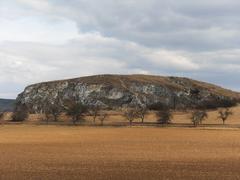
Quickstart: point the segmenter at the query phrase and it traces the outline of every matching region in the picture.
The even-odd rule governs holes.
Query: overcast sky
[[[97,74],[150,74],[180,76],[184,76],[217,84],[235,90],[240,90],[240,0],[203,0],[199,1],[187,0],[0,0],[0,98],[14,98],[23,90],[26,85],[43,81]]]

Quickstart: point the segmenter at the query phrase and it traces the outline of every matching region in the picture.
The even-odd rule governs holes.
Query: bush
[[[170,124],[172,119],[172,114],[170,110],[161,110],[163,111],[158,111],[157,114],[158,118],[157,122],[160,124]]]
[[[19,108],[15,108],[15,109],[12,116],[12,121],[20,122],[26,120],[27,120],[28,116],[29,116],[28,109],[25,105],[23,105]]]
[[[69,100],[67,104],[66,102],[67,107],[66,108],[66,114],[72,117],[72,121],[74,125],[75,124],[79,121],[83,121],[84,112],[85,113],[89,112],[88,111],[88,107],[80,102],[70,101]]]
[[[232,107],[237,105],[237,101],[235,100],[224,98],[226,99],[220,99],[214,98],[216,99],[212,99],[210,100],[204,101],[200,104],[198,108],[201,109],[216,109],[221,107],[224,108]]]
[[[237,101],[235,100],[227,99],[224,99],[220,100],[220,107],[229,108],[227,107],[232,107],[237,105]]]
[[[167,105],[163,103],[159,102],[152,104],[148,106],[148,109],[151,110],[164,110],[169,109]]]

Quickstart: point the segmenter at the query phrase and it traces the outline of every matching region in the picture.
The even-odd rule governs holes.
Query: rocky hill
[[[84,77],[73,79],[40,83],[28,86],[17,98],[17,105],[20,109],[23,106],[28,108],[30,112],[37,113],[43,112],[43,108],[51,104],[56,104],[63,109],[65,100],[80,101],[85,104],[90,105],[97,105],[103,108],[114,109],[129,106],[137,106],[135,105],[152,107],[160,105],[163,105],[173,109],[198,108],[209,108],[233,105],[240,100],[240,94],[214,85],[185,78],[175,77],[167,77],[144,75],[98,75],[94,76]]]
[[[7,99],[0,99],[0,112],[3,111],[13,111],[15,102],[15,100]]]

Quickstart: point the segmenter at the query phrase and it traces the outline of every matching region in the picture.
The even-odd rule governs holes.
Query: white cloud
[[[109,0],[67,0],[0,0],[0,96],[13,97],[27,84],[43,81],[103,73],[136,73],[186,76],[219,84],[230,88],[239,89],[240,80],[238,79],[240,70],[240,38],[239,13],[240,3],[236,0],[216,0],[210,1],[204,0],[196,2],[189,0],[176,1],[152,0],[123,0],[119,1]]]
[[[15,0],[18,2],[31,7],[38,10],[43,11],[52,9],[51,8],[51,7],[48,1],[46,0]]]
[[[198,64],[194,63],[189,59],[188,58],[178,54],[175,52],[168,51],[164,50],[160,50],[156,51],[151,51],[146,54],[146,56],[152,63],[160,66],[161,67],[168,67],[173,69],[174,68],[179,71],[191,71],[198,70],[199,68]]]
[[[13,80],[19,83],[34,82],[44,80],[56,79],[75,76],[86,75],[101,73],[136,73],[151,72],[151,65],[156,68],[167,69],[171,68],[177,71],[182,71],[195,70],[198,66],[185,57],[178,53],[164,50],[155,50],[144,47],[131,42],[118,40],[104,37],[99,34],[92,34],[83,34],[78,36],[80,37],[65,44],[59,45],[36,43],[32,43],[8,42],[0,44],[0,59],[2,60],[3,68],[7,71],[11,71],[11,73],[3,72],[2,77],[0,80],[9,79],[8,74],[13,78],[12,73],[15,75]],[[146,67],[145,64],[151,64],[150,67]],[[7,63],[4,64],[5,60]]]
[[[75,23],[73,21],[67,20],[58,21],[48,20],[47,21],[41,18],[35,17],[23,17],[25,18],[20,18],[12,20],[6,19],[1,19],[0,17],[0,25],[1,29],[0,34],[0,43],[4,41],[25,41],[32,42],[57,43],[63,43],[71,39],[78,37],[78,30]]]

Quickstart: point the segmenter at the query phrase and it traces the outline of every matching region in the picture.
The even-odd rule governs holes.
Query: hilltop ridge
[[[120,108],[132,105],[145,106],[149,106],[160,103],[171,108],[196,108],[206,106],[207,108],[213,106],[220,107],[226,104],[232,105],[231,103],[239,102],[240,98],[240,94],[236,92],[208,83],[198,81],[187,78],[177,77],[170,77],[147,75],[101,75],[89,76],[71,79],[46,82],[30,85],[18,96],[17,101],[18,106],[25,105],[33,112],[41,112],[43,109],[43,105],[47,102],[50,104],[59,104],[62,108],[64,105],[64,101],[68,99],[73,99],[89,105],[97,105],[106,108]]]

